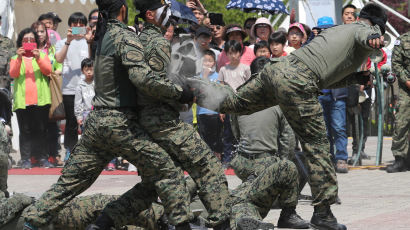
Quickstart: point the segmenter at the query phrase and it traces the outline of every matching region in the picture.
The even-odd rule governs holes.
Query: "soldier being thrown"
[[[337,179],[329,151],[329,143],[326,136],[326,130],[318,97],[320,89],[345,87],[350,84],[366,84],[369,80],[369,72],[356,72],[359,66],[366,60],[370,53],[381,46],[387,18],[383,9],[374,4],[367,4],[360,13],[360,20],[355,23],[333,27],[321,33],[309,44],[286,57],[271,60],[260,74],[252,78],[234,92],[228,88],[196,79],[189,80],[192,88],[196,88],[198,105],[224,113],[249,114],[275,105],[279,105],[292,128],[299,135],[306,156],[309,172],[309,177],[313,198],[314,211],[311,221],[312,226],[319,229],[329,229],[342,230],[347,228],[338,222],[331,212],[330,205],[335,203],[338,191]],[[212,100],[219,94],[221,101]]]
[[[185,186],[183,171],[176,166],[170,156],[159,146],[151,141],[150,137],[144,133],[137,120],[137,88],[145,87],[158,91],[156,82],[152,80],[151,71],[144,61],[143,47],[134,33],[127,28],[127,5],[125,0],[96,0],[100,13],[96,38],[98,44],[96,53],[95,72],[95,96],[93,100],[94,110],[90,113],[81,139],[75,147],[56,184],[42,195],[40,199],[26,209],[23,214],[26,220],[25,229],[36,229],[49,223],[68,202],[85,190],[95,181],[109,161],[120,154],[138,168],[142,181],[136,185],[117,200],[107,205],[101,215],[89,229],[97,229],[104,230],[112,227],[119,228],[140,212],[148,209],[159,195],[164,205],[168,219],[174,225],[188,222],[191,218],[189,207],[189,193]]]

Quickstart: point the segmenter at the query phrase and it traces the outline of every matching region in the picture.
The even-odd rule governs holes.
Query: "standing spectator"
[[[98,20],[98,15],[99,13],[98,8],[94,8],[96,9],[91,10],[88,17],[88,22],[90,27],[93,27],[95,24],[96,26],[96,24]]]
[[[225,41],[235,40],[239,42],[243,48],[242,50],[240,62],[246,65],[250,66],[250,65],[255,58],[254,54],[253,49],[243,45],[243,40],[245,39],[247,35],[240,25],[234,24],[232,24],[227,26],[224,38]],[[225,51],[222,51],[218,58],[217,59],[217,73],[224,66],[228,64],[229,63],[229,59]]]
[[[302,48],[301,47],[304,42],[306,42],[307,38],[306,32],[303,25],[300,23],[294,23],[289,26],[288,35],[288,45],[293,48],[296,49]]]
[[[330,151],[336,164],[336,171],[340,173],[348,173],[348,169],[347,160],[348,158],[347,147],[346,118],[346,101],[348,94],[347,88],[340,88],[336,89],[322,89],[323,96],[319,96],[319,101],[322,106],[324,118],[326,126],[327,134],[330,144]],[[318,28],[322,30],[330,27],[334,25],[332,17],[322,17],[318,19]]]
[[[210,29],[204,26],[200,26],[196,31],[195,36],[195,42],[197,49],[201,52],[199,52],[201,55],[203,55],[205,51],[210,50],[215,53],[216,58],[220,53],[221,52],[215,49],[211,48],[210,47],[210,43],[212,39],[212,34]],[[203,56],[199,57],[199,58],[203,58],[201,57]]]
[[[38,22],[33,23],[31,27],[37,34],[39,38],[40,44],[39,49],[46,54],[47,54],[52,66],[52,72],[58,74],[62,74],[62,64],[55,60],[55,56],[56,50],[54,45],[52,45],[49,39],[46,27],[41,21],[36,21]],[[57,121],[51,121],[49,120],[47,124],[47,139],[49,158],[49,162],[59,166],[63,165],[61,158],[58,154],[60,147],[59,143],[60,131]]]
[[[258,18],[255,23],[252,27],[251,30],[251,36],[255,38],[256,40],[256,42],[261,41],[261,40],[268,41],[270,35],[273,31],[271,23],[268,18],[262,17],[260,18]]]
[[[69,17],[68,22],[69,27],[66,38],[58,42],[56,46],[57,52],[55,56],[57,62],[63,63],[63,81],[62,90],[66,119],[66,124],[64,138],[64,146],[66,150],[66,155],[69,155],[74,146],[78,140],[78,128],[76,118],[74,112],[74,107],[75,91],[81,78],[81,61],[89,56],[89,45],[87,39],[91,38],[91,34],[73,34],[73,27],[85,27],[87,24],[87,19],[85,15],[80,12],[76,12]]]
[[[52,30],[53,29],[55,31],[57,31],[59,23],[63,22],[62,21],[60,17],[54,12],[49,12],[48,14],[52,16],[53,24]]]
[[[20,150],[22,162],[22,168],[27,169],[31,168],[30,158],[35,153],[31,152],[32,144],[37,151],[36,156],[40,161],[40,166],[47,168],[54,166],[47,161],[48,149],[43,147],[47,145],[47,127],[48,115],[51,102],[51,98],[49,84],[47,76],[51,74],[52,66],[50,61],[47,55],[38,49],[40,42],[39,38],[36,32],[30,28],[26,28],[19,33],[17,40],[17,47],[19,47],[16,55],[12,57],[10,64],[10,76],[14,78],[13,105],[13,109],[16,113],[19,126],[20,136]]]
[[[46,14],[41,14],[38,19],[38,21],[41,21],[46,27],[48,29],[54,30],[54,16],[48,13],[44,13]]]
[[[211,47],[219,51],[222,51],[225,43],[224,37],[225,29],[225,23],[223,20],[223,14],[215,13],[210,13],[209,17],[210,17],[211,26],[212,32],[212,38]]]
[[[86,119],[88,115],[92,110],[92,106],[91,102],[95,94],[94,90],[93,67],[93,62],[90,58],[85,58],[81,63],[81,70],[84,77],[79,83],[75,93],[75,98],[74,107],[75,115],[77,120],[77,124],[83,129]]]
[[[62,21],[61,20],[58,16],[58,15],[52,12],[48,12],[50,13],[42,14],[38,19],[38,21],[42,22],[45,26],[47,30],[49,40],[52,45],[54,45],[58,42],[57,41],[61,40],[61,37],[57,31],[56,31],[58,27],[58,23]]]
[[[171,44],[174,36],[174,30],[175,26],[171,23],[168,27],[164,35],[164,38],[171,42]]]
[[[198,21],[198,25],[202,25],[205,18],[206,17],[208,16],[208,12],[204,7],[200,1],[201,0],[189,0],[186,2],[186,6],[192,9],[192,11],[194,15]]]
[[[262,40],[258,42],[257,42],[254,47],[254,53],[256,57],[265,56],[263,57],[269,58],[271,57],[271,53],[269,47],[269,45],[267,41]]]
[[[251,29],[252,27],[255,23],[257,19],[253,17],[249,17],[251,18],[247,18],[244,23],[244,27],[245,31],[248,36],[248,40],[242,43],[246,46],[249,46],[254,44],[256,39],[251,35]]]
[[[198,126],[200,135],[207,144],[219,159],[221,159],[221,155],[223,151],[222,136],[222,132],[223,124],[217,112],[204,108],[197,106],[197,112]],[[218,73],[215,71],[216,67],[216,57],[214,52],[210,50],[205,50],[203,58],[203,69],[202,74],[199,76],[212,82],[216,82],[218,78]]]
[[[279,31],[275,32],[270,36],[268,41],[271,53],[273,58],[278,58],[282,56],[287,56],[287,54],[284,49],[285,49],[287,39],[286,38],[286,33],[282,31]]]
[[[352,23],[356,21],[356,9],[357,9],[354,5],[350,4],[344,6],[342,10],[342,18],[343,24],[348,24]]]

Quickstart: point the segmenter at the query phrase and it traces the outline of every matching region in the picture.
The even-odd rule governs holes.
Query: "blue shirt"
[[[216,112],[211,110],[198,106],[197,107],[197,113],[198,115],[205,114],[219,114]],[[218,77],[218,73],[216,72],[214,72],[214,73],[209,76],[208,75],[208,80],[212,82],[217,82]],[[201,73],[200,77],[203,78],[202,74]]]

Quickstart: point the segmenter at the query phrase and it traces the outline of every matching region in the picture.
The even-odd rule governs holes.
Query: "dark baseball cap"
[[[53,12],[49,12],[46,14],[50,15],[50,18],[53,18],[53,21],[58,23],[62,22],[61,18],[58,18],[60,17],[56,14],[58,13]]]
[[[212,34],[209,28],[204,26],[200,26],[196,31],[195,33],[195,37],[200,37],[198,36],[205,34],[203,35],[212,36]]]

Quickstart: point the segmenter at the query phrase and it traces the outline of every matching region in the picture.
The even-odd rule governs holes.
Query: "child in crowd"
[[[93,71],[93,62],[90,58],[85,58],[81,63],[81,70],[84,76],[84,78],[79,84],[76,90],[75,97],[74,107],[76,119],[78,124],[83,131],[84,124],[88,115],[92,109],[91,103],[93,98],[95,94],[94,90]]]
[[[224,50],[226,53],[229,60],[229,64],[221,68],[219,73],[218,80],[223,84],[229,85],[235,92],[237,88],[250,78],[251,74],[250,67],[244,64],[240,63],[240,61],[242,50],[242,44],[235,40],[231,40],[225,43]]]
[[[286,40],[287,42],[286,33],[282,31],[278,31],[270,35],[268,42],[269,42],[270,53],[271,52],[273,58],[278,58],[282,56],[287,56],[287,54],[285,50]]]
[[[254,52],[256,57],[265,56],[263,57],[270,58],[271,56],[271,52],[269,48],[269,43],[267,41],[263,40],[262,40],[258,42],[254,45]]]
[[[222,133],[223,124],[218,113],[214,111],[204,108],[197,106],[197,113],[198,127],[199,133],[202,138],[207,144],[219,159],[221,159],[221,153],[223,152]],[[216,57],[215,53],[211,50],[205,50],[203,58],[203,69],[202,73],[200,77],[208,80],[215,83],[218,79],[218,74],[216,71]]]
[[[306,32],[302,24],[300,23],[294,23],[290,25],[288,32],[288,44],[289,46],[295,48],[293,49],[297,49],[301,48],[302,45],[305,41],[306,43],[307,37]]]

